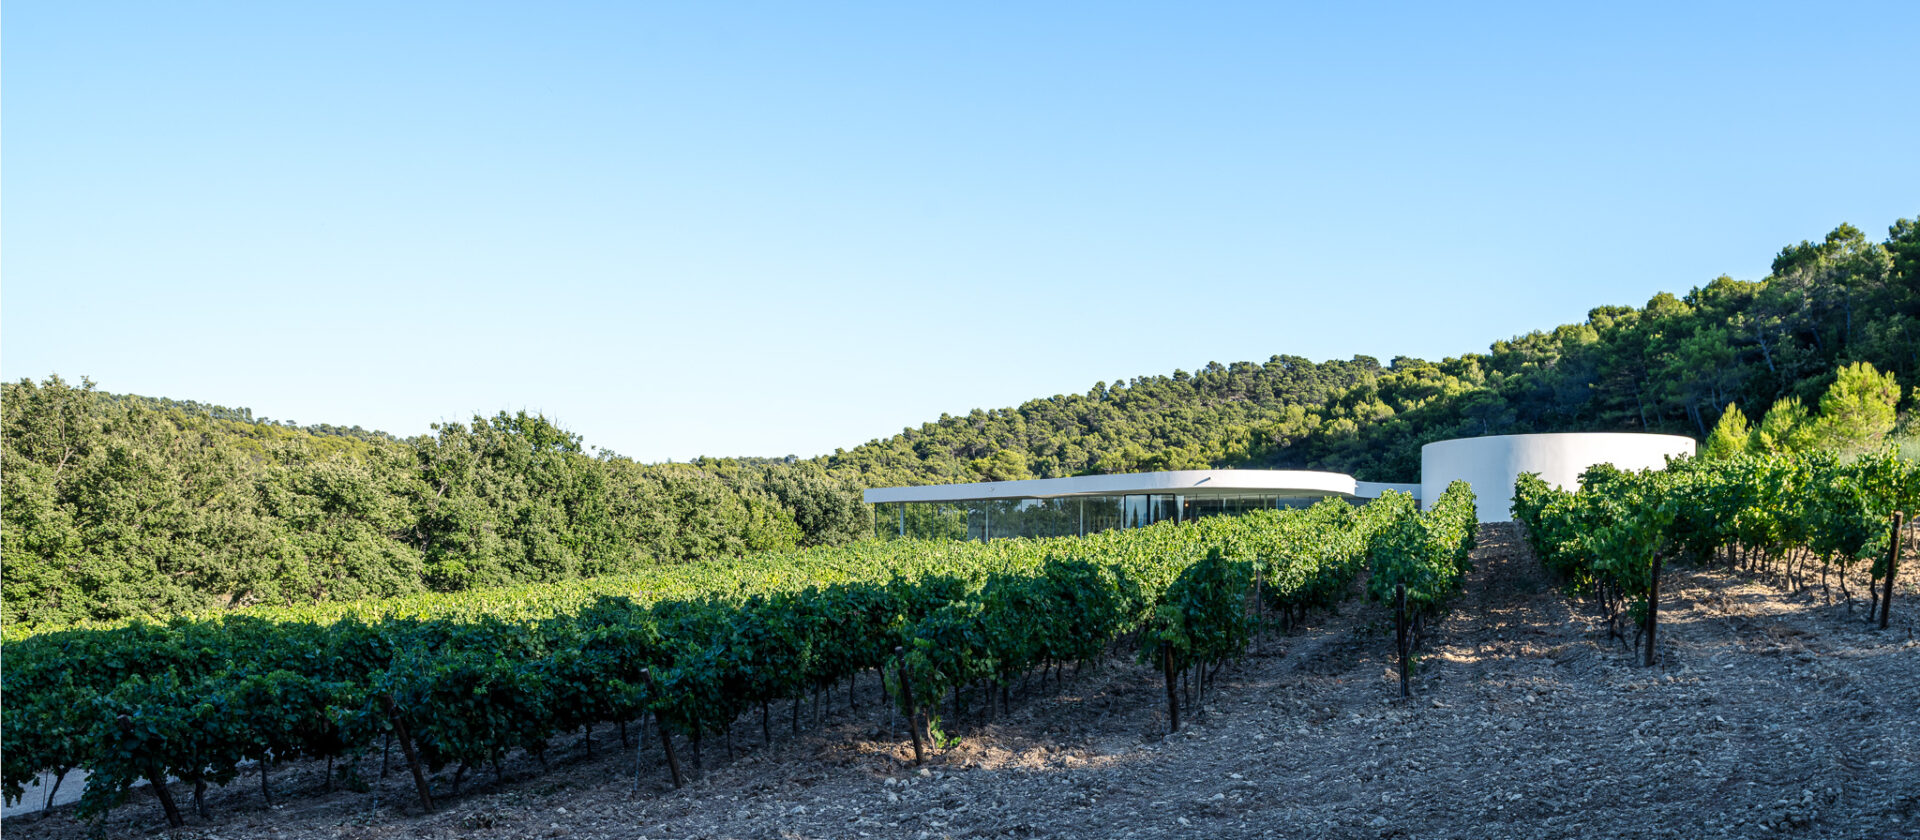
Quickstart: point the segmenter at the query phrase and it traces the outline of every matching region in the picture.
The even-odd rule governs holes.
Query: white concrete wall
[[[1492,436],[1439,441],[1422,447],[1421,501],[1429,508],[1452,480],[1466,480],[1474,489],[1480,522],[1511,521],[1510,506],[1514,482],[1521,472],[1537,472],[1547,483],[1577,491],[1579,475],[1592,465],[1608,462],[1622,469],[1661,468],[1669,456],[1693,455],[1696,446],[1692,439],[1673,435],[1622,433],[1558,433]]]

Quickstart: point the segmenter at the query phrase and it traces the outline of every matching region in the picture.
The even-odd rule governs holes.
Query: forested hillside
[[[649,465],[583,451],[581,438],[524,412],[449,424],[407,441],[354,428],[300,427],[253,421],[247,410],[107,394],[54,379],[6,384],[0,394],[0,429],[5,435],[0,562],[4,621],[34,623],[155,615],[254,603],[292,604],[608,574],[657,563],[731,556],[750,551],[847,542],[870,532],[870,515],[854,489],[830,479],[815,465],[742,464],[721,472],[683,464]]]
[[[1682,296],[1660,293],[1644,306],[1600,306],[1584,321],[1493,343],[1488,352],[1431,362],[1401,357],[1384,366],[1369,358],[1322,363],[1278,355],[1265,363],[1210,364],[1196,372],[1096,384],[1086,393],[1037,399],[1019,406],[947,418],[823,458],[831,472],[871,485],[949,482],[1213,466],[1332,469],[1383,482],[1417,480],[1420,444],[1451,437],[1550,431],[1660,431],[1704,437],[1730,402],[1755,418],[1783,396],[1814,404],[1846,363],[1864,361],[1911,384],[1920,368],[1920,224],[1903,218],[1881,243],[1844,224],[1821,240],[1783,247],[1763,280],[1742,281],[1723,276]]]
[[[295,426],[217,405],[106,393],[53,378],[1,387],[0,597],[6,622],[39,623],[146,615],[252,603],[287,604],[581,577],[757,550],[849,542],[872,533],[871,512],[859,501],[859,487],[1221,466],[1335,469],[1373,480],[1416,480],[1420,444],[1449,437],[1537,431],[1652,430],[1705,437],[1731,404],[1755,421],[1781,397],[1815,406],[1842,366],[1864,361],[1908,384],[1920,374],[1920,224],[1901,219],[1879,243],[1851,226],[1781,250],[1768,277],[1749,282],[1722,277],[1681,297],[1661,293],[1645,305],[1596,307],[1584,322],[1494,343],[1487,352],[1433,362],[1404,358],[1316,362],[1288,355],[1136,379],[934,422],[818,459],[703,458],[692,464],[648,465],[585,448],[581,438],[536,415],[500,413],[404,440],[355,427]]]

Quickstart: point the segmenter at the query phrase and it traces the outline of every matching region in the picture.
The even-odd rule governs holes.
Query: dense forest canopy
[[[355,429],[292,426],[252,421],[248,412],[104,393],[55,378],[6,384],[0,394],[0,432],[5,433],[4,482],[0,482],[0,596],[6,622],[45,623],[167,614],[254,603],[291,604],[609,574],[655,563],[738,555],[751,551],[852,541],[871,532],[871,515],[855,489],[828,477],[816,464],[736,464],[723,471],[682,464],[648,465],[583,449],[580,438],[533,414],[505,414],[436,426],[431,434],[403,440]]]
[[[1433,362],[1401,357],[1383,366],[1370,357],[1320,363],[1284,356],[1112,383],[1098,383],[1086,393],[1032,400],[1020,406],[942,419],[823,458],[830,472],[873,487],[1212,466],[1331,469],[1378,481],[1417,481],[1419,446],[1437,440],[1475,435],[1556,431],[1657,431],[1705,437],[1730,402],[1755,415],[1785,397],[1816,405],[1842,365],[1863,361],[1910,384],[1920,370],[1920,223],[1902,218],[1881,243],[1844,224],[1820,240],[1782,248],[1768,276],[1755,282],[1721,277],[1680,297],[1662,292],[1642,306],[1597,306],[1584,321],[1493,343],[1488,352]]]
[[[299,603],[601,575],[645,565],[864,539],[873,532],[871,510],[858,499],[861,487],[1209,467],[1319,468],[1372,480],[1415,481],[1421,444],[1451,437],[1543,431],[1663,431],[1708,438],[1713,452],[1791,448],[1802,438],[1844,442],[1878,436],[1911,397],[1898,386],[1920,375],[1920,224],[1903,218],[1878,242],[1852,226],[1782,249],[1765,279],[1744,281],[1721,277],[1682,296],[1661,293],[1641,307],[1598,306],[1585,321],[1494,343],[1487,352],[1432,362],[1408,358],[1316,362],[1291,355],[1145,377],[933,422],[821,458],[702,458],[690,464],[643,464],[585,447],[580,437],[537,415],[499,413],[406,439],[359,428],[274,422],[227,406],[107,393],[54,378],[0,385],[0,620],[37,624],[166,614],[251,603]]]

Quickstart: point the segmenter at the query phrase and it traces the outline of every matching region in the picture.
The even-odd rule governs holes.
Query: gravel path
[[[603,727],[592,759],[570,742],[551,752],[572,757],[544,772],[522,759],[508,768],[520,781],[480,777],[433,815],[416,814],[403,769],[368,793],[318,793],[323,773],[312,766],[279,771],[274,780],[287,804],[269,811],[249,784],[212,795],[215,820],[176,833],[208,838],[591,837],[627,838],[1294,837],[1319,838],[1920,837],[1920,608],[1910,587],[1897,599],[1892,630],[1870,631],[1861,613],[1724,572],[1679,568],[1664,576],[1660,664],[1641,669],[1588,608],[1558,595],[1508,525],[1485,527],[1465,596],[1431,630],[1410,702],[1398,699],[1386,611],[1357,600],[1291,636],[1268,637],[1256,655],[1224,672],[1207,708],[1176,736],[1165,737],[1164,695],[1154,673],[1125,657],[1017,700],[1010,716],[964,726],[962,740],[916,771],[907,743],[891,734],[872,679],[861,684],[862,710],[836,705],[826,725],[725,762],[710,743],[706,775],[682,792],[666,788],[657,745],[642,752],[642,790],[634,792],[634,755]],[[141,794],[98,827],[106,836],[145,836],[162,822],[150,795]],[[80,837],[88,831],[58,808],[52,816],[8,819],[9,837]]]

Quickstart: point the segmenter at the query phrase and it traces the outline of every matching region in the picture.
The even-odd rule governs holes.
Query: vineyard
[[[1585,472],[1579,494],[1554,488],[1529,473],[1516,483],[1513,506],[1514,519],[1524,525],[1535,554],[1571,593],[1594,598],[1602,606],[1611,634],[1630,643],[1652,665],[1658,624],[1658,583],[1664,561],[1683,558],[1702,565],[1773,575],[1797,589],[1809,586],[1816,571],[1823,594],[1830,602],[1835,587],[1850,609],[1856,599],[1848,580],[1864,566],[1868,576],[1866,619],[1885,625],[1896,567],[1899,511],[1913,510],[1920,497],[1920,466],[1887,450],[1845,463],[1829,453],[1744,455],[1724,460],[1689,459],[1657,471],[1623,472],[1603,463]]]
[[[913,738],[938,737],[944,707],[957,715],[967,701],[1005,709],[1008,685],[1029,674],[1103,658],[1114,645],[1132,643],[1140,660],[1164,672],[1170,713],[1201,697],[1224,661],[1241,655],[1254,635],[1343,600],[1363,571],[1404,587],[1429,607],[1456,589],[1473,532],[1471,492],[1460,484],[1424,515],[1404,495],[1356,509],[1343,502],[1072,538],[971,543],[897,541],[690,565],[568,584],[298,608],[252,609],[152,623],[70,627],[7,639],[4,779],[11,799],[42,770],[86,769],[90,776],[79,810],[96,815],[120,803],[140,780],[151,785],[171,825],[185,822],[168,780],[187,784],[204,819],[204,793],[256,768],[262,794],[271,798],[271,768],[296,759],[354,763],[398,748],[415,781],[421,806],[433,810],[432,774],[452,767],[450,786],[518,751],[542,759],[552,738],[602,725],[645,725],[643,740],[657,738],[674,785],[681,784],[680,750],[699,765],[703,742],[774,738],[771,704],[788,700],[793,732],[801,728],[803,701],[878,679],[909,721]]]

